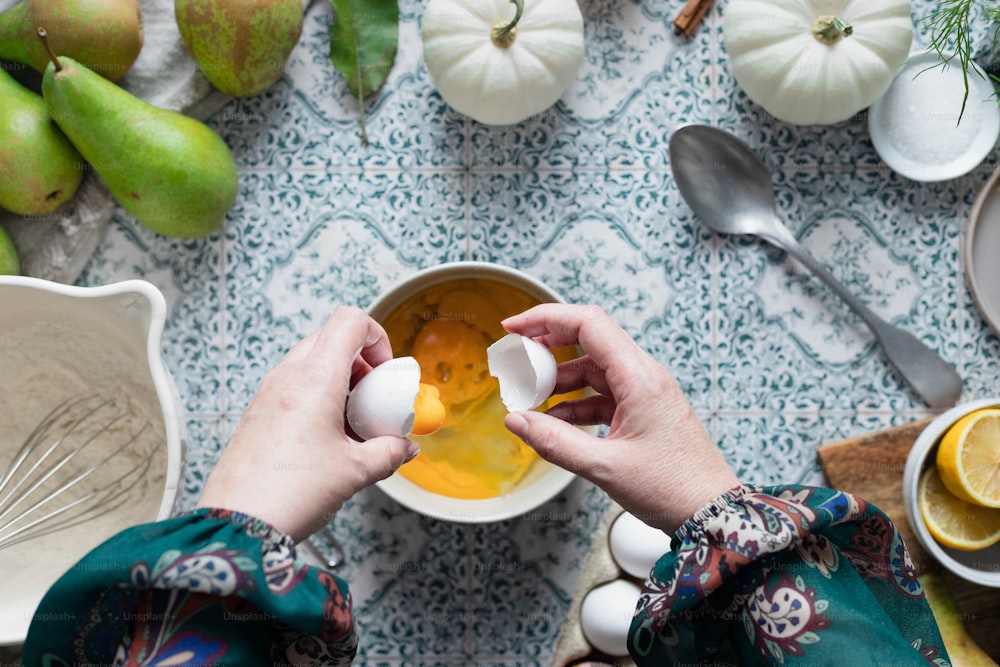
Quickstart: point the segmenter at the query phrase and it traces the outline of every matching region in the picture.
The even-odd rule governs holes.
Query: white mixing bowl
[[[20,276],[0,276],[0,437],[0,477],[37,422],[63,401],[92,395],[126,398],[149,427],[137,443],[153,458],[141,483],[134,489],[128,503],[86,523],[0,550],[0,645],[22,644],[38,604],[50,586],[72,565],[101,542],[131,525],[166,518],[172,511],[178,490],[184,451],[182,412],[177,392],[161,357],[161,341],[166,309],[163,295],[150,283],[134,280],[93,288],[76,287]],[[89,449],[112,447],[117,439],[106,433]]]

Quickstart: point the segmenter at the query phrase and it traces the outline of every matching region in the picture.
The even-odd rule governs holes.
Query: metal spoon
[[[339,541],[328,527],[322,527],[317,534],[301,542],[300,545],[304,546],[325,569],[332,571],[341,566],[345,560],[345,555],[342,547]],[[316,539],[317,535],[321,535],[325,541],[326,545],[332,552],[332,556],[328,559],[312,540]]]
[[[709,126],[694,125],[679,128],[668,142],[671,168],[680,193],[704,224],[719,233],[755,235],[786,251],[813,272],[859,315],[875,335],[889,361],[919,397],[931,407],[940,408],[954,405],[962,392],[962,380],[952,366],[912,335],[882,320],[852,294],[802,247],[792,233],[776,216],[772,182],[767,167],[746,144],[731,134]]]

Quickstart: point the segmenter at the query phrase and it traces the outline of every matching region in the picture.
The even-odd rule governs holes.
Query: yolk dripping
[[[443,424],[446,418],[446,409],[440,398],[440,392],[436,386],[420,382],[419,390],[413,405],[415,418],[411,433],[415,435],[428,435],[438,430]]]
[[[537,454],[503,427],[503,418],[506,413],[497,395],[492,395],[493,400],[484,403],[474,416],[459,428],[443,428],[431,436],[418,438],[422,450],[419,456],[402,467],[400,471],[406,478],[427,490],[454,498],[479,499],[495,497],[511,491],[538,459]]]

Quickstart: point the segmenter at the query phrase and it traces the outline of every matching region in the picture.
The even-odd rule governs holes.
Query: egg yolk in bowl
[[[500,496],[512,490],[540,458],[534,451],[506,429],[502,423],[507,412],[500,399],[498,381],[489,374],[486,351],[488,346],[508,333],[499,325],[502,320],[540,303],[536,298],[506,283],[487,279],[464,279],[433,285],[407,299],[384,318],[382,323],[393,345],[394,356],[413,356],[421,366],[421,383],[437,388],[445,416],[440,428],[431,434],[410,436],[421,445],[421,454],[399,469],[399,474],[426,490],[442,495],[462,499],[482,499]],[[558,362],[579,356],[576,348],[552,350]],[[544,411],[559,401],[582,396],[582,391],[549,399],[538,408]]]

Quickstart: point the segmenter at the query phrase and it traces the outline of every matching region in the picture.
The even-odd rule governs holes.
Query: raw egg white
[[[645,580],[649,575],[652,568],[662,555],[670,551],[670,538],[664,531],[654,528],[627,512],[623,512],[614,522],[609,532],[609,544],[612,555],[621,568],[630,575]]]
[[[420,382],[421,368],[414,357],[398,357],[375,367],[357,383],[348,398],[346,406],[347,421],[356,434],[363,440],[386,435],[405,437],[411,434],[424,435],[435,432],[444,423],[446,414],[437,388]]]
[[[628,656],[627,643],[627,634],[642,590],[629,580],[617,579],[597,587],[588,592],[581,605],[581,626],[586,639],[593,647],[610,656]]]
[[[491,345],[487,349],[487,360],[490,375],[497,378],[499,383],[501,400],[509,412],[514,412],[534,409],[540,405],[552,394],[556,383],[557,363],[551,351],[543,345],[532,339],[518,334],[508,334]]]

